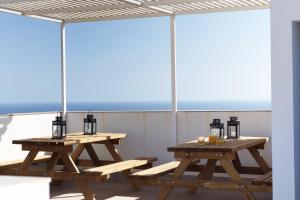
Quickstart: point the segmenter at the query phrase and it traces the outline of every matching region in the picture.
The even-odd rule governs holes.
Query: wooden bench
[[[172,162],[166,163],[152,168],[137,172],[130,175],[131,178],[140,179],[154,179],[161,176],[165,175],[172,172],[179,166],[180,162],[178,161],[174,161]]]
[[[139,158],[131,160],[127,160],[111,164],[98,167],[91,168],[83,170],[84,175],[85,174],[103,176],[108,175],[119,172],[127,171],[129,170],[138,168],[149,165],[150,164],[157,160],[156,158],[152,158],[152,157],[149,158],[145,157],[141,157],[143,158]]]
[[[23,159],[20,159],[16,160],[0,162],[0,171],[5,170],[6,170],[20,166],[22,164],[24,160]],[[34,159],[33,164],[42,163],[40,162],[45,162],[49,161],[49,160],[51,156],[52,155],[40,155],[42,156],[38,156]]]
[[[264,185],[272,186],[272,171],[270,171],[265,174],[253,180],[252,183],[254,185],[261,185],[266,184]]]

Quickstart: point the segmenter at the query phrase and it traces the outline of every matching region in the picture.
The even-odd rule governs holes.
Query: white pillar
[[[171,43],[171,80],[172,100],[172,125],[171,123],[172,129],[172,142],[173,144],[177,144],[177,85],[176,81],[177,77],[176,72],[176,26],[175,15],[171,15],[173,16],[170,16],[170,23]]]
[[[66,98],[66,56],[65,39],[65,24],[63,21],[61,24],[61,99],[61,105],[62,115],[64,118],[65,120],[66,116],[67,109]]]

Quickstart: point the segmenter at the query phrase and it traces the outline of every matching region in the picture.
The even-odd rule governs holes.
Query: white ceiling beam
[[[120,9],[129,8],[133,8],[138,7],[134,5],[122,4],[115,4],[113,5],[108,5],[90,6],[83,6],[71,8],[64,8],[50,9],[46,9],[36,10],[24,12],[27,16],[27,14],[38,15],[51,14],[57,13],[61,13],[80,12],[94,11],[103,10],[107,10]]]
[[[23,16],[28,16],[29,17],[38,19],[45,20],[58,23],[62,23],[63,21],[63,20],[50,17],[41,16],[33,15],[25,15]]]
[[[120,1],[124,3],[125,3],[138,6],[141,7],[142,7],[153,10],[159,12],[169,15],[173,15],[174,13],[174,12],[169,10],[157,7],[153,5],[147,5],[143,3],[145,2],[142,2],[134,0],[118,0]]]
[[[119,9],[130,8],[141,7],[153,10],[154,11],[163,13],[169,15],[174,15],[173,11],[172,11],[154,6],[150,4],[146,6],[142,2],[134,0],[120,0],[118,1],[125,3],[123,4],[104,5],[94,6],[83,6],[71,8],[66,8],[46,9],[42,9],[29,11],[25,12],[25,15],[43,15],[57,13],[61,13],[80,12],[95,11],[102,10]]]
[[[45,0],[0,0],[0,4],[13,3],[23,3],[28,2],[43,1],[47,1]]]
[[[199,10],[181,11],[177,11],[176,10],[175,15],[181,15],[198,14],[208,13],[221,12],[228,12],[237,11],[254,10],[264,9],[268,9],[271,7],[268,5],[259,5],[257,6],[245,6],[235,7],[221,8],[207,9]]]
[[[40,19],[54,22],[61,23],[63,22],[63,20],[50,17],[41,16],[31,15],[25,15],[23,12],[17,11],[13,9],[4,8],[0,7],[0,12],[3,12],[17,15],[26,16],[28,17]]]
[[[135,14],[123,16],[118,16],[100,17],[94,17],[86,18],[72,19],[68,19],[64,20],[66,24],[67,23],[71,23],[86,22],[103,21],[115,20],[130,19],[146,18],[155,17],[161,17],[166,16],[165,14],[161,13],[150,13],[148,14]]]
[[[1,8],[0,6],[0,12],[3,12],[17,15],[22,15],[22,12],[10,9],[5,8]]]

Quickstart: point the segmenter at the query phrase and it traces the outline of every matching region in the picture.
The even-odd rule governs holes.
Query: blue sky
[[[68,102],[147,102],[170,101],[171,97],[170,86],[170,48],[169,17],[140,19],[77,24],[67,25],[67,64]],[[178,97],[179,101],[223,101],[254,102],[258,101],[269,102],[271,97],[270,37],[269,10],[193,15],[177,17],[177,37]],[[60,102],[60,49],[59,24],[1,13],[0,18],[0,46],[1,94],[0,103],[37,102]]]

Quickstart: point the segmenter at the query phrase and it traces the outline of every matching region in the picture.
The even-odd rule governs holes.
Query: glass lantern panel
[[[229,126],[229,137],[234,137],[234,139],[237,135],[237,133],[236,126]]]
[[[215,136],[219,136],[220,133],[220,129],[218,128],[212,128],[211,131],[211,135]]]

